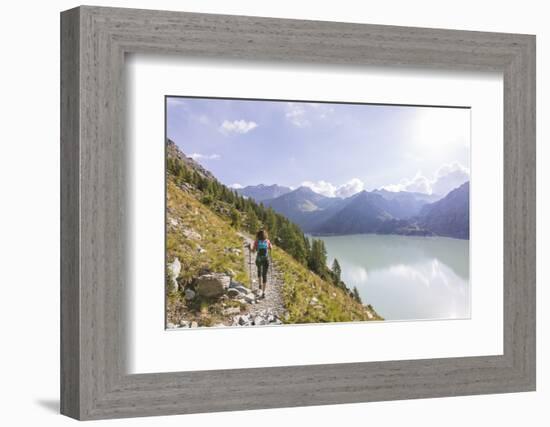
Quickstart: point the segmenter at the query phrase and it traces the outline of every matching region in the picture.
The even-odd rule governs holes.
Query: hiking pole
[[[251,253],[250,242],[248,246],[249,258],[249,272],[250,288],[252,292],[253,290],[253,286],[252,271],[251,264],[252,266],[251,257]]]
[[[272,278],[273,266],[273,262],[271,253],[271,249],[269,252],[269,282],[271,287],[272,285]]]

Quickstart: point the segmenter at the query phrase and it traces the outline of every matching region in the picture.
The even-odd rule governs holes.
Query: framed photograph
[[[470,108],[460,107],[392,105],[166,96],[167,167],[166,186],[167,328],[255,326],[378,320],[421,320],[470,318],[469,233]],[[420,169],[434,171],[426,177]]]
[[[477,32],[82,6],[61,13],[61,249],[61,413],[80,420],[314,405],[535,390],[535,37],[530,35]]]

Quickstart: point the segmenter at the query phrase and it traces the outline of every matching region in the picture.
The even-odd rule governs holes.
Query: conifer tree
[[[240,215],[236,208],[232,208],[230,213],[231,223],[231,224],[233,227],[238,229],[240,226]]]
[[[254,234],[262,224],[268,230],[271,240],[296,260],[304,265],[324,279],[333,281],[338,286],[345,290],[359,302],[360,296],[357,289],[349,290],[341,280],[341,268],[337,260],[333,261],[331,270],[327,265],[327,252],[324,242],[320,239],[310,239],[306,237],[300,227],[289,220],[284,216],[277,213],[271,208],[256,202],[251,198],[247,198],[216,180],[198,173],[194,168],[188,166],[178,158],[169,157],[166,164],[167,174],[171,175],[175,182],[180,185],[186,183],[200,192],[198,196],[199,200],[220,215],[224,216],[237,229],[242,228]]]
[[[362,301],[358,290],[356,286],[354,286],[353,289],[353,295],[357,302],[361,303],[362,305]]]
[[[327,268],[326,265],[326,249],[323,241],[319,239],[312,239],[311,246],[311,253],[308,262],[310,269],[318,274],[323,277],[325,277]]]
[[[335,284],[339,284],[341,280],[341,268],[339,263],[337,259],[335,258],[332,264],[332,268],[331,269],[334,275],[334,278]]]

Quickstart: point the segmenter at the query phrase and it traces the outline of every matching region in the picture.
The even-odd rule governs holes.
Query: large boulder
[[[203,297],[213,298],[222,296],[226,291],[229,287],[231,281],[230,276],[224,274],[218,273],[211,273],[199,276],[196,281],[196,290],[199,295]]]

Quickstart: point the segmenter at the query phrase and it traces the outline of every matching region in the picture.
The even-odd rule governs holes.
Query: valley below
[[[309,238],[322,240],[325,248],[329,267],[336,259],[341,269],[341,279],[352,289],[356,289],[361,300],[369,301],[386,320],[408,320],[468,318],[470,313],[469,250],[469,182],[467,181],[443,195],[380,189],[369,191],[364,190],[346,198],[325,196],[303,186],[293,189],[275,184],[251,186],[237,190],[243,195],[253,198],[299,225]]]

